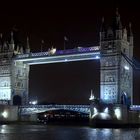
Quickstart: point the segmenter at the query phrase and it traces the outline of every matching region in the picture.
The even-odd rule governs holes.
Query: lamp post
[[[36,105],[38,103],[37,100],[33,100],[35,101],[30,101],[29,104],[34,105]]]

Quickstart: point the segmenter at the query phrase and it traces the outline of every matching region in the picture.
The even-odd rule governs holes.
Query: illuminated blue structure
[[[100,55],[99,46],[96,46],[92,47],[84,48],[82,47],[73,49],[63,50],[58,50],[57,52],[57,50],[52,54],[51,55],[49,51],[47,52],[32,53],[24,54],[17,55],[14,59],[15,62],[24,62],[22,63],[30,65],[41,64],[53,63],[66,62],[75,61],[88,60],[99,59],[100,57]]]
[[[21,115],[28,115],[40,113],[48,111],[57,110],[61,110],[61,109],[65,110],[69,110],[82,113],[89,114],[90,110],[90,106],[88,105],[27,105],[25,106],[20,106],[19,109]]]

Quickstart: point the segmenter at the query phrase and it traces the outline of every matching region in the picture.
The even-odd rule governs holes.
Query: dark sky
[[[73,48],[79,46],[90,46],[99,45],[99,34],[101,19],[104,15],[106,23],[108,24],[112,22],[112,17],[114,16],[116,7],[118,7],[121,15],[121,19],[124,26],[128,26],[129,22],[132,22],[132,26],[134,34],[134,56],[140,63],[140,43],[139,39],[140,35],[140,10],[138,1],[133,2],[132,0],[131,2],[124,0],[122,2],[118,0],[108,0],[104,1],[98,0],[92,0],[92,2],[88,1],[81,2],[68,1],[58,2],[52,1],[51,3],[39,1],[40,2],[34,2],[18,1],[20,2],[12,1],[7,3],[5,2],[1,2],[0,13],[0,30],[6,37],[10,30],[14,27],[18,29],[19,39],[24,46],[25,44],[26,36],[29,36],[30,40],[30,44],[32,52],[36,52],[40,51],[41,42],[42,38],[45,42],[43,50],[46,51],[52,45],[58,49],[63,49],[63,37],[66,36],[70,41],[66,44],[66,48]],[[41,102],[42,101],[66,104],[85,104],[89,103],[88,98],[90,94],[90,90],[93,89],[94,93],[99,97],[99,62],[95,61],[83,61],[79,62],[61,63],[55,64],[39,65],[31,66],[30,73],[30,97],[36,99],[37,99]],[[140,99],[139,94],[140,88],[139,84],[140,80],[140,71],[134,70],[134,95],[136,99],[136,103],[140,103]]]

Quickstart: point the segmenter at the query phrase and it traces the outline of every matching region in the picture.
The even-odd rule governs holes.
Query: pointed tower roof
[[[116,10],[116,25],[117,29],[122,29],[122,24],[120,19],[120,15],[118,11],[118,7]]]
[[[30,47],[29,41],[29,37],[27,35],[27,39],[26,42],[27,40],[26,44],[26,48],[29,49]]]
[[[0,38],[2,39],[3,38],[3,34],[1,32],[0,34]]]
[[[105,29],[104,17],[102,17],[102,21],[101,25],[100,32],[105,32],[106,27]]]
[[[3,45],[3,35],[4,34],[0,33],[0,45]]]
[[[132,27],[131,21],[129,24],[129,30],[128,34],[129,36],[133,36]]]
[[[113,21],[113,29],[116,30],[122,30],[122,25],[119,12],[118,13],[118,8],[116,8],[116,12],[115,17]]]
[[[11,37],[10,44],[14,44],[14,42],[13,31],[11,31]]]
[[[29,37],[27,36],[26,49],[26,53],[30,53],[30,46],[29,41]]]
[[[92,90],[91,89],[91,94],[89,100],[91,101],[95,99],[94,95],[93,94]]]

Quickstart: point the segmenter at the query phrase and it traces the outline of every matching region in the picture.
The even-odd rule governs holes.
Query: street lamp
[[[3,111],[5,112],[2,112],[2,116],[5,118],[9,117],[8,116],[8,112],[7,111]]]
[[[34,105],[36,105],[38,103],[37,100],[33,100],[35,101],[30,101],[29,104]]]

